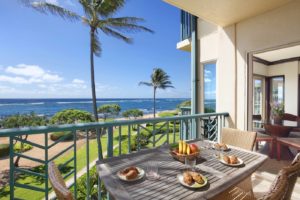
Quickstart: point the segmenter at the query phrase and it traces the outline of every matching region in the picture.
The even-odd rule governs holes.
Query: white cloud
[[[0,75],[0,82],[6,82],[16,84],[29,84],[29,81],[27,79],[20,77],[12,77],[4,75]]]
[[[205,78],[204,81],[206,83],[211,82],[211,79],[207,78]]]
[[[11,79],[15,79],[20,78],[19,76],[23,76],[21,78],[23,79],[26,80],[27,84],[33,83],[52,82],[52,83],[59,82],[63,80],[63,78],[56,74],[54,74],[50,72],[46,72],[44,69],[37,65],[33,65],[19,64],[20,65],[12,66],[8,66],[5,70],[6,73],[17,75],[16,77],[9,77],[11,81]],[[8,82],[12,82],[10,81],[8,80]],[[27,79],[24,78],[26,77]]]
[[[113,90],[117,90],[118,88],[119,87],[104,84],[96,83],[96,92],[105,92]]]
[[[78,79],[73,79],[72,83],[77,84],[84,84],[86,82],[84,80]]]

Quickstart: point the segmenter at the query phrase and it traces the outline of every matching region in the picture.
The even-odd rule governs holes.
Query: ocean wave
[[[0,104],[0,106],[19,106],[34,105],[42,105],[46,103],[42,102],[37,102],[35,103],[10,103]]]
[[[91,101],[80,101],[76,102],[77,101],[73,102],[55,102],[58,104],[90,104],[93,102]]]

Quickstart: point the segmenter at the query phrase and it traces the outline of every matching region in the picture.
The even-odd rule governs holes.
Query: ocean
[[[33,112],[39,115],[44,116],[51,117],[56,113],[63,110],[68,109],[76,109],[85,110],[92,113],[92,99],[0,99],[0,118],[16,114],[28,114]],[[138,109],[143,110],[144,114],[148,114],[153,112],[153,99],[149,98],[139,98],[125,99],[114,98],[110,99],[98,99],[97,102],[98,106],[105,104],[119,104],[123,112],[130,109]],[[157,111],[169,110],[176,109],[176,106],[182,102],[190,99],[186,98],[160,98],[156,100],[156,107]]]

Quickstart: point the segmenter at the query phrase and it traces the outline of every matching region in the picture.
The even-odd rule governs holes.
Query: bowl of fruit
[[[180,140],[179,142],[171,146],[170,151],[170,155],[175,159],[181,162],[185,162],[185,158],[187,157],[189,158],[198,157],[200,153],[200,151],[197,145],[193,143],[189,144],[184,141]]]

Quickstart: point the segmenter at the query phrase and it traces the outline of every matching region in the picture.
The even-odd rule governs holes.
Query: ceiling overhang
[[[214,23],[223,27],[239,22],[243,20],[263,13],[277,8],[282,6],[294,0],[250,0],[246,1],[242,0],[163,0],[172,5],[210,22]]]

